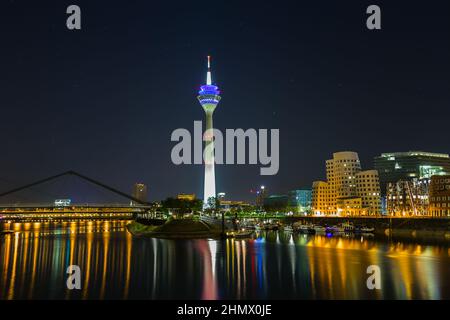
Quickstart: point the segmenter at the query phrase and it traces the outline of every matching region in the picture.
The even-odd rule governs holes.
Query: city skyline
[[[365,313],[335,307],[347,301],[403,301],[411,312],[414,300],[450,300],[450,112],[450,1],[421,2],[406,0],[313,1],[284,0],[265,2],[260,0],[201,2],[110,1],[10,0],[2,4],[0,24],[3,28],[0,82],[0,302],[20,314],[17,303],[33,301],[32,314],[40,314],[40,301],[62,301],[66,310],[76,301],[75,311],[88,315],[87,306],[97,309],[103,317],[133,312],[124,303],[141,300],[143,310],[170,318],[285,318],[301,312],[301,301],[331,305],[314,313],[329,317],[350,313],[366,317]],[[115,301],[105,306],[81,301]],[[42,304],[48,314],[49,303]]]
[[[257,166],[217,165],[217,192],[225,191],[230,198],[249,200],[253,198],[250,190],[265,184],[272,190],[290,190],[324,178],[323,159],[336,150],[355,150],[360,154],[362,167],[373,168],[372,158],[384,152],[418,150],[449,153],[442,135],[449,134],[445,122],[448,111],[448,57],[450,50],[448,43],[441,40],[447,29],[447,19],[438,19],[446,10],[446,4],[428,8],[407,7],[409,17],[421,17],[422,24],[404,26],[402,18],[406,13],[385,3],[384,28],[378,33],[371,33],[364,27],[365,5],[331,4],[324,6],[286,2],[284,7],[241,5],[243,9],[235,14],[232,4],[218,4],[217,19],[221,24],[211,30],[202,28],[201,19],[188,22],[187,15],[204,16],[207,9],[199,5],[183,5],[184,12],[172,12],[168,6],[160,4],[149,9],[147,4],[102,7],[98,4],[81,1],[84,23],[79,33],[68,31],[64,24],[65,5],[45,6],[30,4],[25,7],[13,2],[5,5],[11,14],[2,19],[10,31],[5,39],[5,47],[4,60],[8,62],[4,73],[11,76],[2,80],[3,93],[0,99],[6,121],[0,129],[5,154],[0,158],[0,186],[2,190],[66,170],[76,170],[127,191],[137,180],[151,186],[150,200],[156,200],[182,192],[203,194],[202,177],[203,166],[174,166],[170,161],[170,133],[177,128],[190,128],[193,120],[201,120],[203,115],[196,102],[194,93],[203,77],[204,56],[210,54],[215,57],[216,76],[227,99],[222,104],[225,111],[215,118],[216,128],[280,128],[280,172],[274,177],[260,177]],[[121,15],[127,17],[127,28],[107,18]],[[270,13],[273,18],[273,28],[267,28],[263,17]],[[175,40],[167,41],[176,29],[178,35]],[[226,43],[203,40],[225,38]],[[174,121],[166,122],[174,113],[178,114]],[[173,16],[173,20],[164,21],[164,17]],[[197,38],[199,29],[204,34]],[[308,28],[314,23],[317,29]]]
[[[358,152],[346,150],[332,152],[333,159],[323,160],[326,164],[326,179],[314,179],[309,184],[299,185],[286,189],[274,189],[269,185],[254,186],[250,191],[251,197],[245,199],[241,196],[232,198],[226,190],[218,190],[216,194],[218,199],[236,200],[262,207],[262,202],[258,203],[258,197],[261,201],[266,197],[286,195],[297,190],[312,190],[317,192],[321,189],[329,195],[323,196],[328,197],[337,192],[333,197],[334,201],[339,198],[354,197],[361,198],[363,207],[372,202],[371,193],[376,192],[377,198],[383,202],[389,198],[385,193],[396,184],[416,180],[423,183],[428,183],[433,176],[445,176],[450,174],[450,154],[438,153],[417,150],[413,151],[384,153],[373,158],[374,168],[369,167],[362,170]],[[50,177],[46,177],[41,180],[54,180],[48,189],[36,189],[27,191],[31,186],[26,187],[14,185],[15,189],[23,189],[28,192],[27,195],[20,194],[23,190],[7,191],[8,195],[3,196],[5,204],[35,202],[29,198],[31,194],[41,199],[46,199],[52,203],[56,199],[66,198],[78,203],[96,202],[99,196],[105,196],[104,191],[98,189],[97,183],[105,183],[96,181],[93,185],[83,179],[64,181],[61,177],[66,176],[80,175],[73,170]],[[138,181],[133,184],[131,192],[120,190],[126,197],[118,195],[115,190],[102,201],[112,201],[116,203],[121,203],[132,197],[141,201],[151,203],[157,203],[169,198],[178,198],[182,195],[187,195],[189,199],[201,199],[205,205],[205,197],[197,197],[195,193],[179,190],[174,194],[166,194],[161,198],[149,200],[147,192],[147,185]],[[336,203],[327,204],[319,209],[313,208],[314,213],[336,214]],[[360,188],[359,183],[365,183],[364,177],[375,178],[377,185],[362,186],[371,189],[364,190]],[[353,172],[345,172],[346,161],[351,162],[357,161]],[[348,174],[351,174],[348,178],[356,179],[350,187],[344,185]],[[394,184],[383,184],[383,180],[378,178],[379,174]],[[337,166],[345,166],[338,169],[339,175],[335,173],[333,162],[337,162]],[[49,182],[27,182],[31,184],[46,186]],[[384,203],[381,214],[387,214],[386,204]],[[338,180],[344,183],[342,188],[337,186]],[[398,163],[408,164],[404,167],[397,167]],[[83,196],[90,195],[90,200],[84,199]],[[381,159],[387,162],[382,164]],[[262,191],[265,193],[261,199]],[[315,175],[320,177],[320,172]],[[115,202],[118,198],[122,201]],[[116,190],[115,186],[109,186]]]

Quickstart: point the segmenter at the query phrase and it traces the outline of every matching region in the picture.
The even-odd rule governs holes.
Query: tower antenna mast
[[[207,58],[207,68],[208,66],[207,73],[207,79],[206,84],[208,85],[212,85],[212,81],[211,66],[210,62],[211,58],[212,57],[208,55]]]

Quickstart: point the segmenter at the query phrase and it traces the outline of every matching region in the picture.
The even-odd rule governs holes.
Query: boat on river
[[[241,227],[248,230],[256,230],[258,228],[258,224],[256,223],[247,222],[243,224],[242,223]]]
[[[326,231],[326,227],[319,225],[314,225],[313,227],[316,233],[325,233]]]
[[[315,234],[315,232],[314,225],[310,224],[303,224],[298,222],[294,224],[294,227],[295,231],[296,231],[303,234]]]
[[[273,223],[267,222],[269,223],[264,223],[263,228],[263,229],[271,231],[269,230],[277,230],[279,229],[279,225],[277,223]]]
[[[339,223],[339,227],[344,231],[342,232],[350,233],[355,232],[355,225],[354,227],[353,223],[349,222],[345,222],[340,224]]]
[[[326,232],[331,233],[370,233],[374,232],[374,228],[365,226],[356,226],[352,224],[354,223],[349,222],[345,222],[334,226],[330,226],[326,227]]]
[[[364,225],[360,226],[355,227],[355,232],[358,233],[373,233],[375,230],[376,229],[372,227],[368,227]]]
[[[340,224],[336,225],[328,226],[326,228],[326,233],[342,233],[346,232],[346,229]]]

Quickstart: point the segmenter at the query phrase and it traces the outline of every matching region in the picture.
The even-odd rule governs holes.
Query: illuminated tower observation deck
[[[204,110],[206,115],[206,127],[204,137],[205,144],[204,155],[205,168],[204,185],[204,207],[207,207],[209,197],[216,197],[215,178],[215,169],[214,146],[213,123],[213,113],[221,98],[220,93],[217,86],[212,85],[212,78],[210,64],[210,56],[208,56],[208,65],[206,85],[201,86],[199,93],[198,99]]]

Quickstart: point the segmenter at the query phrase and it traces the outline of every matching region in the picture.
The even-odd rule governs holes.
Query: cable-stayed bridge
[[[37,221],[59,219],[128,219],[145,217],[149,218],[155,216],[153,204],[136,198],[101,182],[73,171],[69,171],[39,180],[4,192],[0,192],[0,220],[24,220]],[[113,202],[103,203],[70,203],[61,203],[57,201],[51,202],[46,201],[40,202],[23,202],[3,203],[1,202],[5,197],[34,187],[65,176],[74,176],[95,186],[126,199],[126,203],[117,203]]]

